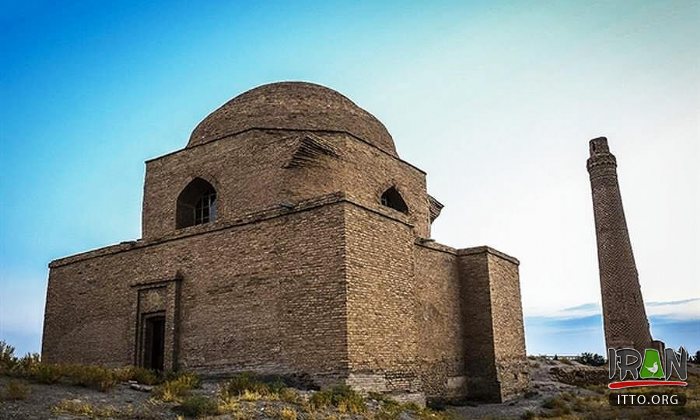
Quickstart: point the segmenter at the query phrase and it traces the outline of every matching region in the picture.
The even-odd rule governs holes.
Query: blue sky
[[[587,351],[602,354],[606,354],[600,304],[591,303],[569,308],[545,315],[532,315],[526,318],[526,334],[529,354],[549,354],[572,355]],[[668,347],[676,349],[682,346],[693,354],[700,349],[700,298],[665,302],[647,302],[646,306],[653,337],[662,339]]]
[[[52,259],[140,236],[140,209],[145,160],[184,147],[191,130],[207,114],[233,96],[256,85],[279,80],[305,80],[324,84],[345,94],[382,120],[394,137],[400,156],[427,171],[430,192],[447,206],[433,227],[436,240],[458,248],[488,244],[519,258],[528,350],[535,353],[602,351],[602,326],[599,317],[600,296],[589,186],[585,166],[588,139],[606,134],[618,159],[621,187],[644,297],[665,310],[649,309],[654,334],[670,342],[700,348],[700,301],[679,302],[700,297],[699,171],[700,151],[700,3],[693,1],[388,2],[186,2],[43,2],[3,2],[1,12],[0,143],[0,338],[14,343],[21,352],[39,350],[48,263]],[[570,309],[588,305],[589,312]]]

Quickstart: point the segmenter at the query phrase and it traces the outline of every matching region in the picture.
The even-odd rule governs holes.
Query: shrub
[[[155,371],[147,369],[142,367],[137,367],[135,366],[128,369],[130,370],[128,380],[134,380],[141,384],[150,385],[155,385],[162,382],[161,378]]]
[[[201,381],[199,377],[195,373],[189,372],[181,372],[183,373],[178,373],[175,379],[190,386],[192,389],[201,387]]]
[[[239,396],[240,399],[244,401],[250,401],[248,402],[257,401],[261,399],[265,397],[264,396],[258,392],[254,391],[245,390],[242,395]]]
[[[203,396],[198,395],[188,397],[177,407],[177,411],[186,416],[193,417],[209,416],[218,414],[218,408],[216,403],[213,399]]]
[[[279,391],[279,396],[280,400],[288,403],[297,404],[300,402],[300,396],[298,392],[294,389],[285,387]]]
[[[61,378],[62,374],[61,367],[57,365],[49,364],[37,364],[32,367],[27,376],[32,379],[40,383],[49,384],[53,384],[58,382]]]
[[[15,348],[11,346],[4,341],[0,340],[0,373],[7,373],[13,369],[17,363],[17,359],[14,354]]]
[[[322,391],[318,391],[311,395],[309,399],[309,406],[313,409],[318,409],[330,407],[332,404],[332,393],[328,390],[324,390]]]
[[[399,419],[404,409],[399,403],[389,399],[385,398],[380,399],[378,398],[373,398],[380,402],[380,407],[379,411],[376,416],[378,420],[392,420]]]
[[[555,397],[551,397],[543,401],[542,406],[543,408],[548,409],[553,409],[564,402],[561,400]]]
[[[27,398],[30,392],[31,388],[26,384],[18,381],[12,380],[7,383],[4,390],[2,394],[2,399],[9,400],[23,400]]]
[[[225,396],[243,396],[247,391],[248,395],[256,394],[260,396],[270,396],[279,394],[286,386],[284,382],[280,378],[276,378],[272,381],[266,381],[259,377],[248,372],[235,375],[223,384],[221,393]]]
[[[71,384],[90,388],[105,392],[110,389],[118,382],[120,375],[119,371],[97,366],[69,364],[71,365],[49,364],[40,363],[37,355],[28,355],[18,361],[16,366],[12,373],[15,376],[23,377],[40,383],[49,384],[59,383],[62,380]]]
[[[590,352],[584,352],[579,356],[575,359],[580,363],[585,365],[596,366],[602,366],[606,364],[606,361],[604,357],[598,354],[588,353]]]
[[[41,358],[39,353],[28,353],[18,360],[16,368],[21,370],[25,372],[31,371],[35,367],[41,364]]]
[[[278,412],[277,417],[281,420],[297,420],[298,415],[297,410],[291,407],[284,407]]]
[[[315,409],[325,408],[330,406],[334,406],[342,413],[350,412],[354,414],[366,412],[366,405],[363,397],[346,385],[340,385],[314,393],[309,400],[310,406]]]
[[[238,413],[240,409],[240,404],[237,397],[229,396],[221,396],[220,394],[218,402],[218,409],[219,413],[223,413],[234,414]]]
[[[72,384],[94,389],[105,392],[112,388],[117,382],[117,378],[113,371],[103,367],[97,366],[67,365],[65,368],[64,375]]]
[[[200,380],[195,374],[189,373],[184,373],[179,376],[165,382],[154,389],[154,397],[165,402],[180,402],[188,395],[191,390],[200,386]]]
[[[132,379],[144,384],[153,385],[162,382],[162,378],[154,371],[138,367],[129,367],[118,369],[111,369],[99,366],[70,364],[50,364],[42,363],[39,353],[29,353],[21,358],[17,358],[14,354],[15,349],[0,339],[0,374],[29,379],[43,384],[52,384],[62,381],[75,385],[87,387],[105,392],[115,386],[118,382]],[[193,376],[188,379],[182,380],[186,382],[199,381]],[[180,378],[182,374],[175,374],[174,378]]]
[[[580,412],[584,412],[587,408],[586,404],[584,400],[580,398],[576,398],[573,402],[573,403],[572,407],[574,411]]]
[[[268,379],[264,381],[268,386],[268,388],[272,394],[278,394],[282,391],[281,390],[287,387],[287,383],[280,377],[274,377]]]
[[[40,364],[40,355],[37,353],[28,353],[24,356],[18,359],[14,354],[15,348],[0,340],[0,374],[22,377],[26,377],[31,371],[35,367]]]
[[[112,369],[112,373],[114,378],[116,382],[124,382],[132,380],[133,374],[133,367],[129,366],[124,367]]]
[[[548,414],[551,416],[562,416],[570,414],[571,410],[568,405],[566,401],[566,397],[559,396],[561,397],[553,397],[548,399],[543,402],[542,407],[552,411]]]

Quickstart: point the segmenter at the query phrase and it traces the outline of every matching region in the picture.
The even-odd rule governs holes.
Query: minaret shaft
[[[652,345],[652,339],[641,293],[639,281],[623,208],[616,171],[616,159],[609,151],[606,138],[602,137],[590,140],[590,156],[587,165],[591,183],[597,242],[600,279],[606,344],[608,348],[631,347],[642,350]]]

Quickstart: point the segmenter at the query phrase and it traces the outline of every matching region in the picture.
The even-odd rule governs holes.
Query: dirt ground
[[[562,371],[576,374],[580,372],[597,374],[604,378],[606,368],[592,368],[568,361],[556,361],[538,358],[529,360],[531,384],[527,393],[519,399],[501,404],[470,404],[459,406],[450,406],[434,414],[403,412],[393,418],[404,420],[415,418],[443,418],[466,419],[501,418],[537,418],[541,417],[576,418],[695,418],[695,409],[673,411],[669,409],[645,411],[639,409],[621,408],[611,410],[607,405],[604,385],[580,386],[569,385],[560,381]],[[101,392],[81,387],[65,385],[47,385],[24,382],[31,388],[25,399],[0,401],[0,419],[68,419],[89,418],[176,419],[179,414],[174,410],[177,404],[154,401],[149,392],[134,390],[126,382],[107,392]],[[369,418],[386,419],[385,413],[379,413],[377,403],[367,399],[368,410],[365,414],[353,415],[336,412],[307,413],[300,409],[295,415],[280,412],[280,401],[259,400],[242,402],[238,414],[212,417],[216,419],[239,418],[281,418],[290,419],[317,418],[322,419]],[[218,382],[204,381],[201,388],[194,391],[198,394],[214,397],[218,389]],[[82,414],[69,413],[60,409],[61,404],[76,407],[90,407]],[[0,390],[5,388],[11,378],[0,376]],[[689,401],[688,405],[697,406],[700,401]],[[696,388],[698,384],[689,380]]]
[[[529,360],[530,374],[530,384],[528,392],[519,399],[501,404],[481,404],[474,406],[451,407],[450,411],[454,413],[456,418],[461,419],[506,418],[527,418],[529,413],[538,414],[544,402],[551,398],[555,398],[565,392],[569,392],[582,396],[595,396],[595,392],[560,382],[557,377],[552,374],[552,368],[565,369],[588,369],[605,370],[605,368],[592,368],[579,365],[574,362],[569,363],[562,361],[549,360],[542,358],[534,360]]]

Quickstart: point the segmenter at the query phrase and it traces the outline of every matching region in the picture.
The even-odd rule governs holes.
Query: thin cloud
[[[667,318],[681,321],[690,320],[696,320],[700,319],[700,298],[692,298],[683,300],[647,302],[645,305],[648,317]],[[581,305],[534,314],[530,318],[538,317],[556,320],[568,320],[588,317],[602,314],[602,306],[598,303],[587,303]]]
[[[651,302],[645,306],[647,306],[647,312],[648,316],[652,316],[676,320],[700,320],[700,298],[693,298],[684,300],[665,302]]]
[[[650,302],[645,305],[647,306],[654,306],[671,305],[686,304],[684,303],[696,302],[700,301],[700,298],[689,298],[691,299],[678,300],[674,301],[658,302]]]

